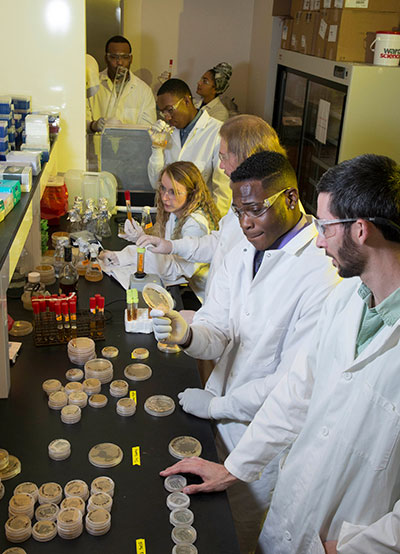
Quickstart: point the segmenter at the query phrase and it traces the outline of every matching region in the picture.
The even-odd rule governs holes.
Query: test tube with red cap
[[[63,319],[64,335],[66,340],[69,341],[71,338],[71,327],[70,322],[69,309],[68,302],[66,301],[62,301],[61,304]]]
[[[104,314],[105,298],[102,296],[98,296],[96,300],[97,304],[96,325],[96,330],[97,336],[103,336],[104,332],[104,328],[105,322]]]
[[[89,322],[90,336],[93,337],[96,335],[96,298],[94,297],[90,297],[89,303],[90,311],[89,318]]]
[[[125,199],[127,211],[127,215],[128,219],[132,222],[131,202],[130,197],[130,191],[126,190],[124,194],[125,194]]]
[[[62,315],[61,310],[61,302],[62,301],[59,300],[55,301],[55,314],[56,318],[57,332],[58,338],[60,342],[64,342],[64,331]]]

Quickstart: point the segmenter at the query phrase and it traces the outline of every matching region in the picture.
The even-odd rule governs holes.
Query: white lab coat
[[[131,72],[129,70],[130,79],[124,86],[115,116],[119,120],[124,124],[139,125],[152,125],[156,120],[156,113],[155,100],[152,92],[149,86]],[[86,118],[89,122],[107,116],[107,107],[112,94],[113,84],[107,73],[107,69],[99,73],[100,81],[100,86],[98,92],[87,101],[92,105],[93,117],[88,106]],[[115,95],[114,93],[111,103],[115,102]]]
[[[219,453],[222,458],[235,448],[251,419],[290,366],[298,349],[308,344],[323,302],[338,279],[331,262],[315,244],[316,230],[312,223],[304,228],[280,250],[267,250],[257,275],[253,278],[253,264],[255,249],[245,238],[227,254],[213,279],[205,304],[195,315],[192,326],[193,334],[192,342],[186,352],[195,358],[206,359],[220,358],[206,384],[206,389],[215,395],[210,406],[211,417],[218,420],[217,427],[219,444]],[[267,504],[269,492],[274,483],[276,468],[271,466],[269,475],[265,472],[262,480],[240,491],[231,505],[240,541],[250,547],[255,545]]]
[[[202,303],[204,300],[209,264],[189,262],[178,256],[173,254],[165,255],[154,253],[146,248],[145,261],[145,272],[159,275],[165,286],[188,283]],[[188,217],[181,230],[181,236],[201,237],[209,233],[209,228],[208,221],[201,210],[197,210]],[[121,251],[116,253],[120,266],[129,265],[136,262],[136,256],[137,246],[130,245],[126,247]],[[177,220],[175,214],[171,213],[168,219],[165,229],[165,238],[170,239],[173,233]]]
[[[230,208],[226,215],[222,217],[219,223],[219,229],[201,237],[195,237],[185,236],[183,239],[172,240],[172,253],[173,253],[191,262],[199,262],[210,263],[210,267],[205,290],[205,295],[207,298],[213,276],[221,264],[224,256],[236,245],[244,238],[244,236],[238,218]]]
[[[310,351],[306,355],[306,346],[301,346],[293,367],[270,395],[225,463],[230,472],[244,481],[257,479],[266,464],[292,443],[291,449],[281,468],[270,509],[260,539],[259,552],[271,554],[324,554],[322,543],[328,540],[338,540],[338,553],[343,554],[385,554],[400,552],[400,378],[400,320],[393,326],[384,327],[355,360],[355,346],[364,304],[357,292],[361,280],[354,278],[343,281],[329,297],[322,311]]]
[[[200,171],[222,216],[226,214],[230,206],[232,196],[228,178],[219,166],[219,147],[220,141],[219,130],[222,123],[209,116],[207,112],[203,112],[188,136],[183,146],[181,147],[180,130],[175,128],[165,149],[152,147],[152,153],[148,165],[148,176],[153,188],[157,188],[162,169],[167,165],[176,161],[190,161],[196,165]]]
[[[230,116],[229,111],[221,101],[220,97],[217,96],[207,104],[201,107],[202,99],[196,103],[196,107],[205,111],[212,117],[220,121],[225,122]]]

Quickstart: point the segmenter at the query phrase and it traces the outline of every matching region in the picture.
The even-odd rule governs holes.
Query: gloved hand
[[[162,238],[150,235],[142,234],[136,242],[137,246],[144,247],[149,245],[153,245],[153,247],[148,249],[152,252],[163,254],[170,254],[172,251],[172,245],[171,241]]]
[[[168,80],[169,80],[170,76],[170,72],[168,71],[163,71],[157,78],[158,82],[161,84],[162,84]]]
[[[125,239],[130,241],[134,243],[136,243],[139,237],[143,235],[145,235],[144,231],[140,225],[133,219],[132,218],[132,222],[128,219],[127,218],[124,225]]]
[[[95,121],[92,121],[90,125],[90,130],[91,128],[92,132],[102,132],[105,126],[105,118],[102,117]]]
[[[118,257],[117,256],[115,252],[108,250],[104,250],[99,254],[98,258],[108,265],[119,265]]]
[[[189,388],[184,391],[178,394],[179,402],[185,412],[189,413],[198,417],[206,419],[210,419],[211,417],[209,413],[210,404],[214,396],[211,392],[201,389]]]
[[[168,132],[171,130],[171,126],[162,119],[159,119],[150,127],[149,132],[152,133]]]
[[[173,128],[167,124],[163,119],[159,119],[150,127],[149,132],[152,142],[152,146],[155,148],[164,148],[167,146],[169,137],[172,132],[173,132]]]
[[[150,313],[153,323],[153,329],[156,340],[169,344],[183,344],[188,340],[190,329],[188,325],[181,315],[176,310],[170,310],[166,316],[163,311],[154,309]]]

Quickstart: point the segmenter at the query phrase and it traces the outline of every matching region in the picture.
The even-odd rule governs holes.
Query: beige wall
[[[6,0],[2,0],[1,5],[2,20],[10,23],[2,26],[2,43],[10,45],[11,58],[3,54],[0,59],[1,85],[1,94],[23,94],[32,96],[32,105],[34,110],[52,107],[60,111],[62,130],[59,139],[59,170],[64,171],[71,167],[84,169],[86,164],[85,159],[85,3],[81,0]]]
[[[220,61],[228,61],[233,67],[231,85],[227,92],[236,99],[241,112],[248,111],[249,93],[248,85],[252,42],[253,14],[254,5],[261,0],[167,0],[124,0],[124,19],[123,32],[133,43],[134,52],[133,71],[156,90],[158,88],[157,77],[161,72],[167,70],[169,59],[173,57],[174,63],[173,75],[183,79],[188,83],[194,94],[198,79],[205,71]],[[252,68],[257,71],[256,61]],[[251,103],[257,107],[253,99]]]

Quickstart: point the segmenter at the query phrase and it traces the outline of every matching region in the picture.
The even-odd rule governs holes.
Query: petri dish
[[[40,521],[41,520],[48,520],[55,521],[60,508],[56,504],[52,503],[43,503],[36,508],[35,515],[36,520]]]
[[[152,375],[152,370],[148,365],[140,363],[133,363],[125,367],[124,374],[127,379],[134,381],[143,381],[149,379]]]
[[[83,379],[84,375],[83,371],[81,369],[77,368],[72,368],[68,370],[67,371],[65,375],[68,381],[74,382],[75,381],[79,381]]]
[[[176,344],[169,344],[158,341],[157,343],[157,347],[161,352],[175,354],[175,353],[179,353],[182,349]]]
[[[171,510],[179,509],[188,508],[190,504],[190,497],[186,494],[182,492],[173,492],[169,494],[166,500],[167,507]]]
[[[89,404],[91,407],[98,408],[102,408],[107,405],[108,401],[108,399],[105,395],[101,394],[94,394],[89,397]]]
[[[0,470],[2,470],[8,466],[9,462],[9,456],[8,452],[4,449],[0,449]]]
[[[201,456],[202,448],[201,444],[196,438],[189,436],[180,436],[171,440],[168,446],[169,453],[175,458],[180,459],[197,456]]]
[[[101,352],[103,357],[106,358],[110,359],[114,358],[118,356],[119,352],[118,348],[117,348],[113,346],[106,346],[108,347],[104,347]]]
[[[144,348],[136,348],[132,351],[131,356],[134,359],[145,359],[149,357],[149,353],[148,349]]]
[[[32,529],[32,537],[39,542],[47,542],[53,539],[57,534],[57,527],[54,521],[42,520],[35,523]]]
[[[165,478],[164,485],[165,489],[170,493],[175,492],[181,492],[183,488],[187,485],[187,480],[184,476],[177,474],[176,475],[172,475]]]
[[[171,524],[177,527],[182,526],[191,526],[194,520],[194,516],[193,512],[189,509],[185,508],[179,508],[171,511],[169,519]]]
[[[173,413],[175,409],[175,403],[173,399],[167,396],[163,395],[154,395],[146,399],[144,406],[145,411],[149,414],[158,417],[164,417],[169,415]]]
[[[27,321],[19,320],[20,321],[15,321],[12,327],[9,332],[10,335],[15,336],[24,336],[28,335],[33,332],[33,327],[31,323]]]
[[[96,467],[102,468],[106,468],[113,467],[117,465],[122,461],[123,457],[123,453],[120,447],[112,443],[100,443],[91,448],[88,455],[89,462]]]
[[[171,533],[171,537],[174,543],[178,545],[182,543],[187,544],[191,544],[195,542],[197,538],[197,533],[195,529],[191,526],[184,527],[174,527]]]
[[[149,283],[144,286],[142,293],[143,298],[148,306],[153,309],[157,309],[167,313],[174,308],[174,302],[172,297],[168,291],[159,285],[155,283]]]
[[[18,547],[13,547],[9,548],[4,551],[3,550],[3,554],[28,554],[25,552],[27,551],[22,548]]]

